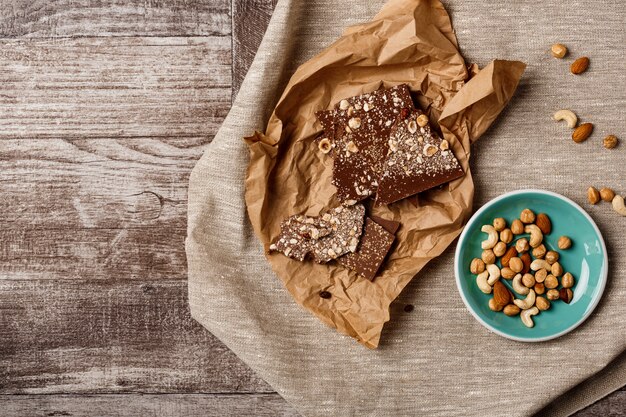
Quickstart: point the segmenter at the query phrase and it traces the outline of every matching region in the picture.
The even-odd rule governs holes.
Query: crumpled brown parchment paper
[[[432,123],[440,128],[466,173],[463,177],[444,186],[420,194],[417,208],[406,200],[387,206],[372,207],[370,213],[401,222],[395,246],[373,283],[336,264],[318,265],[311,261],[299,262],[276,253],[266,255],[272,268],[296,301],[329,325],[354,338],[369,348],[377,348],[383,326],[389,319],[389,305],[417,273],[432,259],[441,254],[460,233],[471,212],[474,187],[469,167],[470,145],[488,128],[512,97],[525,67],[522,62],[495,60],[480,71],[475,65],[469,69],[460,53],[449,16],[440,2],[425,0],[390,0],[370,23],[349,27],[336,42],[297,69],[277,104],[264,134],[258,132],[246,139],[250,152],[250,161],[247,173],[245,198],[249,217],[255,232],[267,250],[271,240],[279,234],[281,220],[297,212],[316,216],[324,209],[338,204],[334,197],[336,190],[331,184],[332,160],[319,153],[313,139],[322,130],[313,113],[330,107],[341,99],[374,90],[380,87],[406,83],[415,94],[416,104],[429,114]],[[323,289],[333,294],[329,300],[318,297]]]

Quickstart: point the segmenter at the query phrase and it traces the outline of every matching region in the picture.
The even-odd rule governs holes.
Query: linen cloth
[[[445,1],[466,60],[484,65],[493,57],[525,61],[528,65],[516,96],[491,129],[473,147],[471,165],[476,187],[475,209],[500,193],[519,188],[542,188],[561,193],[587,207],[603,232],[610,255],[609,282],[597,311],[577,330],[552,342],[525,344],[506,340],[487,331],[467,313],[454,284],[453,246],[424,268],[391,306],[391,322],[385,327],[378,350],[370,351],[330,329],[299,307],[272,273],[246,217],[243,192],[248,153],[241,138],[263,128],[290,75],[301,64],[336,39],[347,26],[372,19],[384,1],[359,2],[352,0],[279,0],[256,59],[224,124],[191,175],[189,195],[189,227],[187,243],[190,306],[193,316],[254,369],[305,416],[332,415],[527,416],[543,410],[551,415],[567,415],[626,383],[626,357],[626,329],[623,318],[626,311],[626,220],[616,215],[607,203],[590,209],[585,203],[585,190],[588,185],[609,186],[626,194],[626,146],[607,151],[600,145],[604,134],[625,132],[626,74],[623,70],[625,8],[616,0],[602,3],[602,8],[586,2],[551,2]],[[592,121],[597,128],[593,137],[581,146],[571,142],[569,130],[549,119],[560,108],[573,108],[583,121]],[[568,73],[573,57],[583,55],[591,57],[590,71],[577,77]],[[568,44],[572,55],[565,61],[552,59],[547,52],[554,41]],[[416,305],[412,313],[403,312],[404,304]]]

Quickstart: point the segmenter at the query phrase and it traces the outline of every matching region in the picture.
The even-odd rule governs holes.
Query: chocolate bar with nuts
[[[317,217],[298,215],[291,216],[281,223],[281,232],[270,246],[270,252],[278,251],[289,257],[302,261],[310,255],[317,263],[326,263],[347,253],[356,251],[363,231],[365,209],[362,204],[356,204],[352,206],[340,206],[330,210]]]
[[[319,143],[320,149],[326,153],[331,151],[334,159],[332,184],[337,187],[337,198],[341,201],[361,201],[376,193],[378,186],[378,178],[382,172],[387,154],[389,134],[396,119],[403,112],[410,112],[413,108],[413,102],[407,85],[400,85],[387,89],[382,89],[369,93],[341,100],[332,111],[332,127],[330,127],[330,113],[323,111],[316,114],[325,132]]]
[[[357,272],[358,274],[371,281],[376,277],[377,273],[385,259],[395,240],[395,233],[399,227],[400,223],[374,216],[366,219],[364,232],[356,252],[347,254],[337,260],[339,263]]]
[[[394,125],[389,137],[388,150],[385,165],[379,178],[379,184],[376,199],[376,204],[389,204],[448,182],[462,176],[464,172],[445,139],[441,139],[430,127],[428,123],[428,117],[419,110],[414,110],[405,118],[399,117]]]

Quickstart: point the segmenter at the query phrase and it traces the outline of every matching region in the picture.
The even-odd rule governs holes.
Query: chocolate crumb
[[[404,312],[410,313],[411,312],[414,310],[414,306],[412,304],[408,304],[404,306]]]
[[[332,294],[330,292],[326,291],[320,291],[319,296],[323,299],[327,299],[331,298]]]

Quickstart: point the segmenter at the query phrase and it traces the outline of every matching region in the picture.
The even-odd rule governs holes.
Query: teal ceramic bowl
[[[558,194],[540,190],[520,190],[505,194],[491,201],[478,210],[470,220],[461,235],[456,249],[455,264],[456,283],[461,296],[470,313],[484,326],[498,335],[518,341],[529,342],[545,341],[556,338],[571,331],[581,324],[592,312],[599,302],[605,287],[608,271],[608,259],[605,244],[601,234],[595,223],[583,209],[572,201]],[[481,292],[476,284],[476,276],[470,273],[469,268],[472,258],[481,258],[481,243],[488,236],[479,229],[485,224],[492,224],[494,218],[505,217],[508,226],[526,207],[537,213],[546,213],[552,221],[552,232],[544,237],[544,243],[548,250],[554,249],[560,253],[560,262],[566,272],[571,272],[575,279],[573,299],[569,305],[560,300],[552,302],[550,309],[533,317],[534,327],[530,329],[523,325],[519,316],[509,317],[501,312],[494,312],[489,309],[488,302],[492,295]],[[558,250],[557,243],[559,237],[564,235],[569,236],[573,243],[569,250]],[[499,279],[512,291],[511,280],[501,279]],[[516,240],[529,235],[518,235]],[[526,298],[517,294],[515,298]]]

